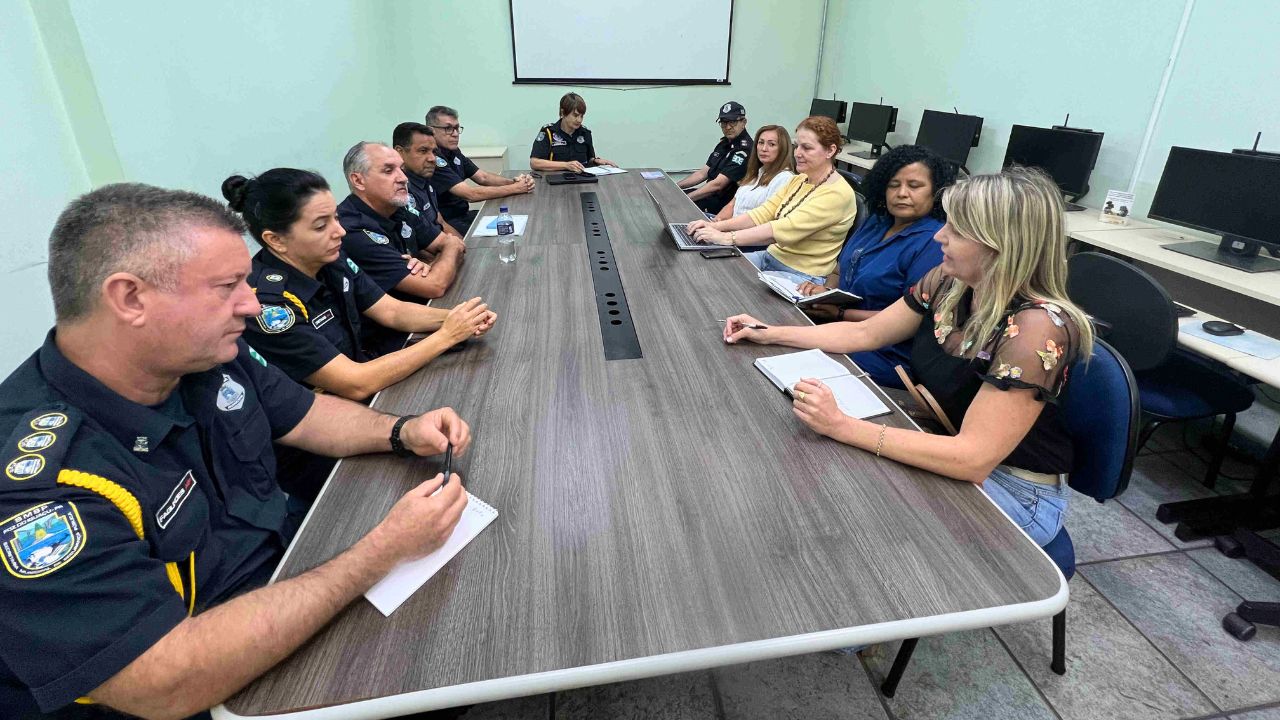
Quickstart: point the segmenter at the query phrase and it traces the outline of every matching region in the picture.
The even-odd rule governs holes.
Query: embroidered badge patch
[[[721,109],[721,113],[727,113],[729,112],[731,108],[731,104],[725,104]]]
[[[345,277],[343,279],[343,292],[346,293],[350,291],[350,282],[349,278]]]
[[[407,239],[411,237],[413,233],[412,229],[410,227],[407,223],[402,223],[400,234],[403,239]]]
[[[248,347],[248,351],[250,356],[256,361],[264,367],[268,366],[267,362],[264,357],[259,354],[256,350],[251,347]]]
[[[389,243],[389,239],[385,235],[367,230],[362,231],[374,242],[377,244],[385,245]]]
[[[576,141],[580,144],[586,143],[585,142],[585,136],[579,136]]]
[[[284,280],[283,275],[276,273],[272,273],[264,276],[264,280],[271,282],[279,282]]]
[[[191,471],[188,470],[171,492],[165,502],[157,512],[155,516],[157,523],[161,529],[165,529],[175,515],[193,491],[197,483]]]
[[[296,319],[292,309],[285,306],[264,305],[261,312],[256,319],[263,332],[273,334],[284,332],[293,326]]]
[[[436,157],[436,166],[442,168],[447,166],[447,161],[442,157]]]
[[[34,452],[42,450],[52,445],[56,440],[56,435],[48,431],[39,431],[26,436],[17,443],[18,449],[23,452]]]
[[[358,274],[360,271],[360,267],[354,261],[347,257],[347,263],[352,272]]]
[[[0,557],[10,575],[22,579],[38,578],[53,572],[72,560],[83,548],[86,536],[77,510],[73,502],[47,502],[17,514],[0,523]]]
[[[11,460],[6,466],[6,474],[11,480],[22,481],[34,477],[40,473],[45,466],[45,458],[39,454],[26,454]]]
[[[420,215],[417,205],[416,198],[411,194],[409,194],[407,200],[407,204],[405,209],[414,214],[415,215]]]
[[[313,318],[311,322],[314,328],[319,329],[322,327],[335,317],[332,307]],[[346,278],[344,278],[344,284],[348,282]]]
[[[228,375],[223,373],[223,383],[219,389],[216,400],[217,407],[223,411],[232,411],[240,409],[244,405],[245,389]]]
[[[33,419],[30,424],[33,429],[40,430],[49,430],[61,427],[67,423],[68,419],[66,415],[62,413],[48,413]]]

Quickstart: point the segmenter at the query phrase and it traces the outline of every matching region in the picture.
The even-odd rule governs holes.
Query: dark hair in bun
[[[287,168],[275,168],[251,179],[238,175],[232,175],[222,182],[221,190],[231,209],[241,214],[251,234],[261,242],[263,233],[266,229],[282,235],[299,218],[302,208],[315,193],[331,189],[326,180],[320,175],[310,171]]]

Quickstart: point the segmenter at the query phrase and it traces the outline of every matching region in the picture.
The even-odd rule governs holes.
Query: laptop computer
[[[672,238],[678,249],[683,250],[700,251],[720,247],[710,243],[700,242],[689,235],[686,229],[688,222],[678,223],[671,222],[657,199],[646,186],[645,191],[654,205],[662,221],[667,227],[668,233]]]
[[[597,183],[598,179],[596,176],[586,173],[563,172],[563,173],[546,174],[546,181],[550,185]]]

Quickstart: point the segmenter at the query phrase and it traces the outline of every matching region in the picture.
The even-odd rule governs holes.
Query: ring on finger
[[[806,393],[802,391],[797,391],[797,399],[802,402],[805,398],[806,397]]]

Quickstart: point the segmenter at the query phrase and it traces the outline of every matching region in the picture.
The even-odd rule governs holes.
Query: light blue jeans
[[[1065,518],[1070,490],[1065,482],[1055,486],[1033,482],[1011,474],[1006,466],[998,466],[982,484],[982,490],[1035,542],[1041,546],[1048,544],[1062,528]]]
[[[781,262],[765,250],[751,252],[743,254],[759,271],[775,271],[785,273],[791,276],[796,283],[807,281],[819,284],[825,283],[826,278],[814,276],[799,272]]]

